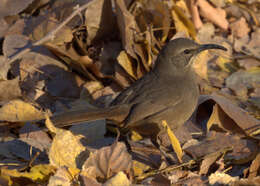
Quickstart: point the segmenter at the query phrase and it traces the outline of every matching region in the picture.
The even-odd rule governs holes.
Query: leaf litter
[[[260,137],[259,81],[260,53],[259,45],[260,19],[259,9],[260,5],[257,0],[247,1],[181,0],[153,1],[128,0],[48,1],[27,0],[18,3],[3,1],[0,10],[0,35],[1,39],[0,68],[0,122],[0,183],[7,185],[47,184],[52,185],[102,185],[160,184],[201,185],[215,184],[237,185],[244,184],[259,185],[260,175],[259,141]],[[226,53],[204,52],[196,60],[194,67],[198,77],[201,95],[197,110],[190,119],[178,130],[173,133],[167,130],[169,136],[162,137],[162,144],[168,144],[168,153],[177,159],[171,166],[165,162],[156,148],[151,145],[150,141],[136,134],[127,140],[118,140],[113,129],[107,127],[105,120],[87,122],[65,129],[55,128],[47,118],[46,123],[47,131],[40,120],[51,114],[84,108],[106,107],[120,91],[129,86],[151,69],[162,46],[171,39],[182,36],[191,38],[201,43],[218,43],[228,48]]]

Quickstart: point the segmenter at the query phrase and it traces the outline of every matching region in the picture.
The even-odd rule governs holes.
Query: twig
[[[183,167],[191,166],[197,163],[196,162],[195,160],[190,160],[189,162],[183,163],[179,165],[175,165],[164,168],[166,169],[158,170],[151,170],[151,171],[146,173],[142,175],[137,177],[137,180],[141,181],[142,180],[148,177],[149,177],[162,173],[169,172],[174,170],[179,169]]]
[[[41,45],[52,39],[63,27],[77,15],[82,11],[88,7],[91,3],[88,3],[78,8],[64,21],[53,30],[50,32],[45,36],[41,39],[35,42],[29,47],[22,50],[18,53],[16,54],[12,57],[8,59],[7,60],[7,61],[9,64],[22,57],[22,56],[30,51],[32,47]]]

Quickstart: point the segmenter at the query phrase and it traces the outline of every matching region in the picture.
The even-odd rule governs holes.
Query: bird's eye
[[[184,52],[186,54],[190,54],[191,51],[187,49],[185,49]]]

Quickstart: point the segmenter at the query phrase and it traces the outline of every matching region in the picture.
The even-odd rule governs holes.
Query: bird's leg
[[[176,159],[171,153],[167,153],[168,150],[169,152],[169,149],[163,145],[162,141],[161,136],[166,135],[167,135],[166,131],[164,130],[160,131],[156,136],[151,137],[151,140],[153,144],[154,144],[157,149],[159,149],[160,152],[162,157],[162,160],[166,160],[164,161],[169,165],[175,164],[176,163]]]

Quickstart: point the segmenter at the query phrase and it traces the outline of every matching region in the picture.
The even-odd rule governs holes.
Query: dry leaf
[[[20,81],[18,77],[12,80],[0,81],[0,101],[9,101],[15,99],[21,98],[22,96],[22,92],[20,88]]]
[[[256,176],[258,177],[255,177],[251,179],[242,179],[234,181],[231,185],[232,186],[243,186],[247,185],[254,186],[259,186],[260,184],[260,176]]]
[[[215,8],[210,5],[206,0],[198,0],[196,4],[200,9],[200,11],[201,15],[221,28],[225,30],[227,30],[229,25],[228,20],[227,22],[226,15],[225,10],[224,10],[220,8]]]
[[[208,172],[210,168],[217,160],[223,153],[220,150],[219,152],[215,152],[204,157],[200,166],[200,169],[199,174],[202,175],[208,174]]]
[[[126,171],[128,174],[132,166],[132,161],[131,157],[127,151],[125,144],[120,142],[117,142],[108,147],[104,147],[96,151],[92,154],[90,156],[86,161],[83,166],[83,171],[85,171],[91,175],[96,175],[96,177],[104,178],[108,178],[112,176],[121,171]]]
[[[217,108],[219,112],[218,111],[219,118],[221,122],[217,122],[216,124],[218,124],[223,128],[226,130],[233,132],[238,132],[244,134],[250,135],[260,127],[259,122],[260,121],[254,118],[254,117],[250,115],[244,110],[234,104],[233,102],[226,98],[215,93],[211,94],[213,95],[200,97],[204,99],[201,103],[212,99],[214,101],[218,104],[219,108]],[[228,117],[230,118],[228,120],[227,116]]]
[[[177,156],[180,163],[182,163],[183,152],[180,144],[178,140],[174,134],[171,130],[166,121],[165,120],[163,121],[162,122],[163,127],[167,130],[167,133],[171,142],[172,147],[174,150]]]
[[[49,118],[47,118],[46,121],[46,126],[50,131],[55,133],[56,134],[53,140],[50,150],[49,154],[50,164],[56,166],[56,167],[60,167],[65,166],[73,168],[80,168],[82,164],[89,155],[89,154],[88,150],[84,147],[80,141],[80,140],[84,139],[84,137],[80,135],[75,135],[70,132],[63,129],[59,129],[54,127]]]
[[[8,79],[7,76],[11,66],[9,63],[6,63],[6,57],[2,56],[0,56],[0,80],[6,80]]]
[[[5,1],[7,0],[1,0],[0,3],[1,4],[0,9],[0,19],[6,16],[15,15],[22,11],[23,10],[29,5],[31,4],[33,0],[24,0],[20,1],[12,0]]]
[[[42,151],[44,151],[48,152],[49,149],[51,145],[51,140],[47,133],[43,131],[42,130],[42,129],[33,124],[29,123],[26,123],[19,131],[19,139],[32,146]]]
[[[124,70],[136,80],[137,78],[135,71],[135,70],[132,65],[133,61],[131,59],[127,54],[125,51],[121,51],[117,58],[118,63],[119,63]]]
[[[246,24],[246,19],[243,17],[240,18],[240,19],[230,24],[230,27],[232,32],[236,37],[241,38],[245,36],[247,36],[250,31],[250,27],[249,29],[247,22]]]
[[[197,3],[197,1],[195,0],[187,0],[186,2],[190,12],[192,20],[196,29],[200,29],[203,25],[203,24],[200,17],[198,8]]]
[[[1,168],[1,175],[9,176],[19,178],[25,177],[23,178],[28,178],[33,181],[38,182],[44,183],[54,171],[56,169],[52,166],[47,164],[38,164],[40,165],[33,166],[28,173],[27,171],[24,172],[20,172],[16,169],[9,169]]]
[[[80,171],[79,169],[75,169],[64,167],[59,167],[55,174],[49,178],[48,186],[56,186],[60,185],[65,186],[71,186],[71,184],[76,177],[79,173]]]
[[[185,36],[187,37],[191,36],[194,40],[196,37],[196,32],[195,28],[193,24],[186,16],[181,10],[178,6],[175,5],[173,6],[172,15],[177,32],[183,32],[187,35]]]
[[[193,64],[192,65],[192,66],[196,73],[197,74],[203,79],[208,80],[208,63],[210,56],[209,52],[207,51],[203,51],[205,52],[200,53],[196,58]]]
[[[34,107],[34,106],[30,104],[20,100],[13,100],[3,105],[0,109],[0,120],[14,122],[21,122],[35,120],[39,120],[44,118],[44,116],[43,112],[42,112]]]
[[[233,136],[221,133],[217,133],[211,132],[207,137],[207,138],[202,141],[198,144],[192,145],[185,149],[185,152],[192,156],[194,159],[198,159],[203,157],[206,155],[219,151],[222,153],[224,153],[231,149],[233,150],[224,156],[225,160],[228,160],[232,162],[232,163],[241,164],[251,161],[255,156],[257,151],[257,145],[253,142],[249,140],[243,139],[241,139],[237,136]]]
[[[142,32],[147,32],[146,36],[147,35],[150,35],[150,38],[156,39],[154,37],[155,34],[157,38],[160,42],[165,42],[168,37],[169,31],[170,31],[171,21],[170,13],[169,8],[166,3],[160,0],[142,0],[144,1],[139,1],[133,2],[137,5],[131,5],[136,8],[133,9],[135,10],[131,10],[136,20],[139,27]],[[146,41],[149,42],[149,40]]]
[[[131,14],[127,9],[124,1],[122,0],[116,0],[115,3],[117,18],[118,25],[119,27],[122,40],[122,43],[124,48],[129,55],[134,58],[137,59],[135,47],[136,44],[134,43],[135,39],[135,33],[139,33],[140,32],[138,27],[133,16]]]
[[[0,18],[0,25],[1,23],[0,32],[0,38],[4,37],[9,27],[9,25],[5,20],[4,18]]]
[[[219,172],[216,172],[212,174],[209,177],[209,183],[212,185],[218,184],[221,185],[230,185],[231,183],[236,181],[239,180],[239,177],[233,177],[227,174]]]
[[[209,131],[213,125],[217,125],[224,130],[228,129],[235,133],[245,133],[238,127],[240,126],[236,126],[236,123],[224,113],[222,109],[217,104],[213,106],[213,110],[211,115],[207,123],[207,131]],[[229,124],[228,125],[228,126],[225,125]],[[230,126],[232,127],[229,127]]]
[[[140,176],[146,171],[150,169],[151,167],[141,162],[134,160],[133,161],[133,168],[134,176],[138,177],[139,176]]]
[[[257,176],[260,169],[260,153],[258,153],[258,154],[254,160],[252,162],[249,169],[249,174],[248,178],[251,179]]]
[[[131,183],[125,174],[121,171],[119,172],[114,176],[104,183],[103,186],[130,186],[131,184]]]
[[[260,83],[260,68],[258,67],[247,71],[241,70],[234,73],[229,76],[226,80],[226,87],[227,87],[234,91],[236,95],[240,97],[245,99],[248,97],[248,93],[250,90],[250,89],[259,87]]]
[[[32,19],[32,23],[29,24],[29,22],[27,25],[29,28],[26,29],[31,29],[31,36],[32,40],[36,40],[36,41],[41,39],[45,36],[51,31],[55,29],[60,23],[56,18],[52,17],[39,17]],[[70,42],[72,39],[73,38],[72,31],[68,26],[64,26],[56,35],[53,35],[53,38],[49,41],[47,41],[57,45],[64,45],[64,43]],[[33,24],[37,25],[35,28]],[[32,24],[31,27],[30,26],[30,24]]]
[[[89,175],[85,175],[81,174],[79,178],[80,184],[86,186],[90,185],[93,186],[102,186],[102,184],[97,182],[96,180],[89,177],[87,176]]]
[[[91,44],[96,41],[114,32],[115,24],[115,19],[113,16],[111,1],[109,0],[92,0],[85,12],[85,24],[87,28],[87,34],[88,32],[87,39],[87,45]]]

